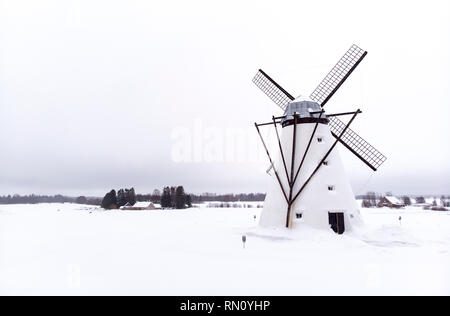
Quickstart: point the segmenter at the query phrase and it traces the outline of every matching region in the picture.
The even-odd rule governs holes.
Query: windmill
[[[339,142],[375,172],[387,158],[349,127],[357,115],[361,113],[360,109],[350,112],[325,114],[324,107],[368,53],[355,45],[351,47],[325,77],[309,97],[300,96],[295,98],[260,69],[252,80],[268,97],[284,111],[284,116],[272,117],[272,121],[255,125],[270,162],[268,173],[272,171],[275,175],[269,185],[260,222],[261,226],[284,226],[288,228],[299,227],[305,223],[316,227],[331,228],[338,234],[342,234],[346,228],[350,230],[353,225],[360,223],[360,212],[338,152],[335,148]],[[278,142],[279,153],[274,161],[260,132],[260,127],[274,125]],[[348,123],[344,123],[338,116],[350,116]]]

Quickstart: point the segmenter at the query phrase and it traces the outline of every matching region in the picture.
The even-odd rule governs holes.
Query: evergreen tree
[[[127,198],[124,190],[123,189],[119,189],[117,192],[117,206],[119,207],[124,206],[127,202]]]
[[[127,201],[132,205],[134,205],[136,202],[136,196],[134,188],[132,187],[129,191],[128,189],[127,196]]]
[[[179,186],[176,188],[175,197],[175,208],[177,209],[181,209],[185,208],[186,202],[186,197],[183,186]]]
[[[102,208],[106,209],[110,209],[117,208],[117,203],[116,192],[113,188],[113,190],[106,194],[102,201],[101,206]]]
[[[177,187],[173,186],[171,187],[170,188],[170,193],[171,203],[171,207],[175,207],[176,192],[176,188]]]
[[[163,192],[161,196],[161,207],[164,208],[172,207],[171,192],[171,191],[169,187],[164,187]]]

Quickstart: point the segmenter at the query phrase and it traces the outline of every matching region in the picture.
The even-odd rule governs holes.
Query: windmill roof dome
[[[321,106],[318,103],[311,100],[308,97],[300,96],[294,100],[290,102],[286,108],[284,115],[286,116],[285,120],[293,120],[293,113],[297,113],[299,118],[319,118],[320,113],[316,113],[312,114],[313,112],[317,112],[322,110]],[[326,115],[322,114],[321,118],[326,119]]]

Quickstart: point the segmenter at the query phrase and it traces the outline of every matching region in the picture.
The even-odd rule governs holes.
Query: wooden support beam
[[[280,151],[284,168],[288,181],[289,183],[289,178],[287,169],[284,155],[280,139],[278,131],[275,120],[275,119],[274,115],[272,118],[274,127],[275,129],[277,138]]]
[[[344,116],[342,115],[352,115],[356,113],[355,111],[353,112],[346,112],[331,114],[327,114],[327,117]],[[361,111],[358,113],[362,113]]]
[[[260,126],[265,126],[274,124],[273,120],[272,122],[257,124],[255,124],[259,127]],[[275,121],[275,124],[279,124],[281,123],[281,119],[280,121]]]
[[[277,179],[283,194],[287,203],[289,203],[288,199],[282,184],[278,174],[272,160],[266,145],[262,136],[259,129],[258,125],[255,122],[255,126],[262,142],[265,149],[267,155],[271,164]]]

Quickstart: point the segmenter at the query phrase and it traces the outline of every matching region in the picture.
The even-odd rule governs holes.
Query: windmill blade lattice
[[[349,76],[367,54],[367,52],[355,45],[352,45],[351,47],[332,69],[326,76],[313,92],[310,96],[312,100],[318,103],[323,107]]]
[[[263,71],[260,69],[255,76],[252,81],[259,88],[275,103],[282,109],[285,110],[287,106],[290,101],[294,100],[294,97],[291,95],[278,84]]]
[[[352,130],[349,127],[339,141],[354,154],[371,168],[376,171],[386,159],[386,157],[356,133]],[[336,117],[329,117],[329,125],[333,136],[337,138],[345,127],[347,125]]]

